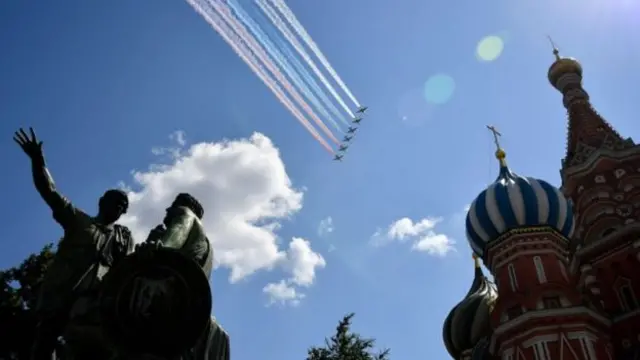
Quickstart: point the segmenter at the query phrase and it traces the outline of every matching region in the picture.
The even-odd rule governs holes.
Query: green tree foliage
[[[325,340],[325,345],[322,347],[313,347],[308,350],[307,360],[389,360],[390,349],[386,349],[381,351],[375,351],[375,339],[363,338],[358,334],[351,331],[351,324],[354,314],[352,313],[345,316],[339,323],[336,329],[336,333],[330,338]]]
[[[39,286],[54,255],[53,244],[48,244],[38,253],[32,254],[18,266],[4,271],[0,271],[0,325],[0,340],[0,359],[27,359],[36,323],[36,317],[34,311]]]

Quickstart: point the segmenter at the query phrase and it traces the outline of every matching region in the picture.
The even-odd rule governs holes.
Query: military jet
[[[347,133],[352,134],[354,134],[357,130],[359,128],[355,127],[349,127],[347,131]]]
[[[353,138],[353,136],[344,136],[343,141],[346,142],[350,142]]]
[[[343,152],[347,150],[349,146],[347,145],[343,145],[345,144],[341,145],[340,144],[339,151]]]
[[[339,154],[335,155],[335,156],[333,160],[336,161],[342,161],[344,155]]]
[[[364,114],[368,108],[367,106],[361,106],[357,111],[357,113]]]
[[[364,119],[361,117],[355,117],[352,121],[352,123],[358,124]]]

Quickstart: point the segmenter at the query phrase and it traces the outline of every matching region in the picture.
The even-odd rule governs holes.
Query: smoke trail
[[[307,84],[311,87],[313,92],[320,97],[320,99],[326,108],[328,108],[336,118],[346,125],[351,125],[348,121],[344,119],[343,114],[336,108],[334,104],[327,96],[309,72],[293,53],[288,43],[281,38],[278,34],[278,31],[272,26],[265,26],[268,38],[276,42],[276,48],[280,48],[283,53],[285,58],[290,60],[297,72],[302,75]],[[270,21],[259,11],[256,11],[255,14],[259,21],[265,23]]]
[[[231,47],[236,53],[264,83],[274,94],[277,98],[291,113],[312,135],[329,153],[333,154],[334,152],[327,142],[319,135],[317,131],[305,118],[286,96],[274,80],[270,77],[251,53],[242,43],[238,37],[220,18],[217,14],[209,9],[207,5],[201,4],[204,0],[186,0],[220,35]]]
[[[270,0],[278,9],[292,26],[313,52],[337,83],[357,107],[361,106],[357,100],[340,77],[308,33],[306,31],[295,15],[286,4],[283,0]]]
[[[340,142],[327,127],[322,120],[317,117],[317,116],[296,90],[273,63],[269,57],[255,39],[237,19],[233,15],[227,5],[218,0],[208,0],[208,2],[239,36],[251,50],[271,72],[280,83],[294,99],[305,111],[328,137],[336,144],[340,144]]]
[[[297,73],[290,65],[279,50],[271,41],[259,25],[255,22],[238,2],[234,0],[228,0],[228,4],[240,20],[245,24],[280,67],[289,77],[293,82],[320,112],[326,118],[327,118],[338,131],[342,132],[341,128],[320,102],[316,96],[310,90]]]
[[[302,45],[296,38],[294,34],[289,30],[287,26],[277,13],[274,8],[269,5],[265,0],[257,0],[258,5],[271,21],[280,31],[300,55],[318,78],[350,117],[355,117],[353,113],[345,103],[341,97],[318,68],[315,63],[310,57]]]

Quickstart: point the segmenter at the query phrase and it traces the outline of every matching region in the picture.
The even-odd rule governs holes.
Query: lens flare
[[[496,60],[501,54],[504,48],[504,42],[501,37],[493,35],[483,38],[478,44],[476,50],[476,55],[479,60],[488,62]]]
[[[424,96],[428,103],[439,105],[448,102],[451,98],[455,89],[455,82],[452,77],[445,74],[437,74],[430,77],[425,83],[423,92]]]

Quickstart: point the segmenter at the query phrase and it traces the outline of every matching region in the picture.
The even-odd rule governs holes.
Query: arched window
[[[533,259],[536,270],[537,276],[538,279],[540,284],[543,284],[547,282],[547,280],[544,267],[542,262],[540,256],[535,256]]]
[[[616,228],[609,228],[607,229],[603,232],[601,236],[604,237],[605,237],[611,234],[616,231]]]
[[[518,288],[517,278],[516,275],[515,268],[513,264],[509,264],[508,267],[508,272],[509,276],[510,284],[512,291],[516,291]]]
[[[639,307],[638,302],[636,298],[630,283],[625,283],[619,286],[617,290],[622,309],[626,311],[631,311],[636,309]]]

